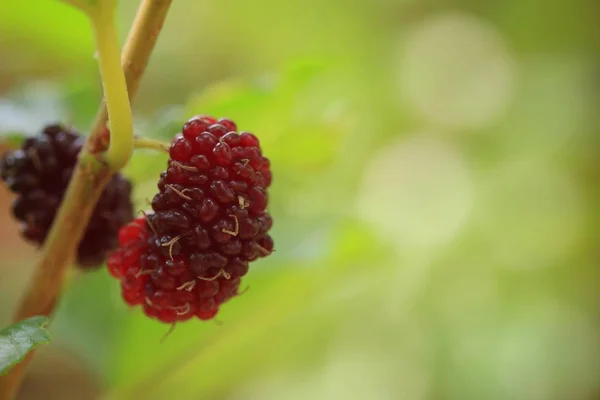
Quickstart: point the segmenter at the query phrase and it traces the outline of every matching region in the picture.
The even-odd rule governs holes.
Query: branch
[[[72,264],[77,246],[84,233],[96,203],[111,177],[111,172],[107,165],[102,162],[90,151],[94,144],[99,142],[105,131],[106,121],[105,105],[102,105],[86,146],[76,167],[60,208],[42,250],[42,257],[36,268],[32,279],[21,300],[14,317],[14,322],[36,315],[51,316],[55,309],[67,270]],[[140,8],[127,42],[122,59],[128,87],[133,89],[128,92],[131,100],[136,90],[167,13],[171,0],[144,0]],[[33,355],[31,352],[26,359],[14,368],[5,376],[0,377],[0,400],[11,400],[16,396],[26,368]]]

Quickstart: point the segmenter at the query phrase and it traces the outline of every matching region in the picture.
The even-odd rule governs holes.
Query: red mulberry
[[[238,294],[241,276],[246,275],[250,261],[269,255],[273,250],[273,242],[268,232],[272,225],[272,219],[266,210],[268,201],[267,190],[271,183],[270,161],[262,155],[258,139],[249,132],[238,133],[235,123],[226,119],[216,120],[210,117],[201,116],[193,118],[184,125],[182,133],[176,136],[171,146],[167,170],[161,174],[158,184],[159,192],[152,200],[153,213],[144,218],[139,218],[121,230],[119,237],[121,248],[111,255],[108,264],[110,272],[121,280],[123,298],[130,305],[141,304],[147,315],[165,322],[183,321],[195,316],[204,320],[215,316],[221,304]]]

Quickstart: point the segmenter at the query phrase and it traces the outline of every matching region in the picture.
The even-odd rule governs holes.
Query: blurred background
[[[136,133],[169,140],[187,118],[202,113],[232,117],[241,129],[257,133],[272,164],[275,178],[270,197],[276,253],[254,264],[243,282],[248,291],[222,308],[217,322],[190,321],[182,324],[161,344],[169,326],[147,319],[139,309],[128,309],[121,300],[118,284],[105,270],[72,277],[51,329],[54,343],[40,349],[25,384],[21,399],[123,399],[298,400],[302,399],[389,400],[583,400],[600,398],[599,242],[600,210],[600,3],[595,0],[286,0],[179,0],[174,3],[135,102]],[[0,7],[0,132],[33,134],[52,120],[70,123],[85,132],[90,126],[102,94],[90,31],[84,16],[55,0],[5,0]],[[9,213],[10,193],[0,188],[0,326],[5,326],[38,257],[34,248],[22,242]],[[145,209],[167,157],[139,150],[125,171],[135,182],[136,207]],[[138,2],[120,1],[120,30],[124,39]]]

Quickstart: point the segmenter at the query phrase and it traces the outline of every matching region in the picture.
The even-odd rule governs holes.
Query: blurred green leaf
[[[170,142],[176,134],[180,132],[185,121],[192,117],[192,115],[185,115],[184,107],[180,105],[168,105],[163,107],[154,115],[141,123],[138,130],[136,126],[136,132],[144,136],[148,136],[165,140]]]
[[[256,273],[245,280],[242,286],[247,285],[250,289],[240,297],[233,300],[223,308],[216,320],[223,320],[223,325],[219,326],[212,322],[191,321],[177,326],[174,332],[163,343],[159,342],[168,330],[168,326],[147,318],[138,308],[134,312],[134,318],[130,319],[120,339],[118,356],[120,356],[111,372],[116,384],[142,380],[155,372],[162,370],[163,366],[177,363],[177,359],[191,357],[190,349],[206,350],[208,344],[232,330],[236,332],[239,328],[236,321],[241,319],[243,323],[248,323],[245,319],[252,316],[259,309],[270,314],[295,303],[296,296],[283,298],[280,307],[266,307],[272,298],[277,298],[281,289],[295,287],[294,291],[299,297],[306,290],[305,279],[300,277],[298,272],[293,272],[289,267],[272,273]],[[147,352],[148,348],[158,348],[162,350],[151,355]]]
[[[181,399],[191,399],[200,397],[215,398],[231,390],[231,382],[235,381],[238,386],[258,375],[275,368],[308,366],[322,357],[324,348],[329,345],[334,328],[345,314],[339,312],[342,304],[335,301],[325,308],[325,299],[347,288],[337,275],[328,273],[322,268],[316,267],[304,270],[287,268],[271,277],[264,275],[248,279],[250,289],[239,298],[224,306],[218,319],[224,321],[220,327],[209,324],[193,323],[178,327],[161,346],[159,351],[148,353],[148,348],[156,348],[158,340],[169,329],[164,325],[140,319],[128,331],[126,340],[122,343],[123,355],[114,374],[120,384],[128,384],[123,390],[117,390],[111,398],[130,398],[135,394],[149,399],[160,398],[176,388]],[[151,391],[142,388],[149,388],[148,382],[153,382]],[[298,353],[299,347],[306,350]],[[132,380],[137,383],[129,387]],[[328,287],[334,292],[323,290]]]
[[[128,310],[122,301],[118,282],[108,274],[107,270],[103,267],[95,271],[88,271],[84,274],[75,274],[71,279],[70,284],[63,294],[59,307],[53,319],[53,331],[55,342],[70,349],[95,369],[99,373],[111,368],[114,357],[114,345],[118,342],[120,332]]]
[[[65,77],[61,83],[60,94],[60,101],[68,112],[66,113],[67,122],[79,128],[84,132],[88,130],[95,118],[102,96],[101,84],[89,79],[89,76],[79,75]]]
[[[134,154],[132,160],[124,170],[124,174],[131,178],[136,185],[142,184],[148,181],[152,181],[155,190],[156,188],[156,183],[161,172],[165,170],[166,168],[169,153],[157,151],[152,149],[137,149]]]
[[[33,47],[52,55],[53,59],[48,61],[64,68],[64,64],[60,60],[78,61],[90,58],[93,52],[93,39],[87,19],[82,13],[66,4],[55,0],[28,0],[27,7],[23,8],[20,1],[5,1],[2,5],[2,13],[0,13],[0,34],[14,37],[23,41]],[[15,62],[12,60],[3,58],[3,62]]]
[[[329,166],[336,155],[340,137],[339,132],[333,131],[326,126],[313,126],[307,125],[292,128],[286,132],[286,136],[279,140],[272,146],[277,148],[270,157],[272,163],[276,165],[283,165],[292,170],[302,170],[305,177],[307,173],[315,171],[321,171]],[[310,157],[306,156],[310,153]]]
[[[168,326],[149,319],[139,310],[135,310],[135,315],[123,329],[111,378],[117,386],[124,386],[123,391],[117,390],[113,398],[129,398],[147,386],[149,381],[155,382],[152,393],[142,391],[145,398],[159,398],[177,386],[181,399],[204,397],[213,398],[232,389],[229,383],[235,380],[237,387],[259,375],[284,368],[307,368],[320,360],[326,348],[330,345],[341,319],[358,310],[349,306],[347,296],[362,292],[364,297],[355,299],[363,308],[366,304],[364,296],[370,297],[381,289],[380,285],[373,285],[371,281],[385,278],[385,269],[376,264],[379,257],[366,257],[353,263],[335,264],[333,256],[323,264],[323,255],[306,265],[304,259],[296,263],[290,259],[292,251],[283,250],[276,261],[267,259],[253,265],[252,272],[244,280],[241,286],[247,285],[248,291],[224,306],[217,318],[221,324],[193,321],[176,326],[175,331],[161,344],[159,339],[168,331]],[[366,246],[372,245],[375,253],[381,248],[373,237],[364,242],[369,236],[358,222],[353,224],[354,230],[347,230],[344,223],[335,230],[340,236],[335,243],[362,243]],[[300,348],[305,349],[300,354],[296,351]]]
[[[229,117],[234,119],[238,125],[238,129],[242,130],[249,129],[256,120],[266,117],[263,112],[272,102],[270,95],[272,90],[268,84],[253,86],[240,82],[229,81],[216,84],[208,88],[200,94],[192,97],[186,106],[186,113],[189,117],[199,114],[203,114],[212,115],[216,117]]]
[[[50,335],[46,328],[49,322],[47,317],[37,316],[16,323],[0,330],[0,375],[7,373],[11,367],[22,361],[27,354],[39,345],[50,341]]]

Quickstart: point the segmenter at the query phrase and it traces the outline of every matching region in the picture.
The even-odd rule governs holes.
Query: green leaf
[[[0,375],[4,375],[12,367],[22,361],[27,354],[40,344],[50,342],[50,335],[46,328],[49,321],[47,317],[41,316],[37,316],[15,323],[0,331]]]

